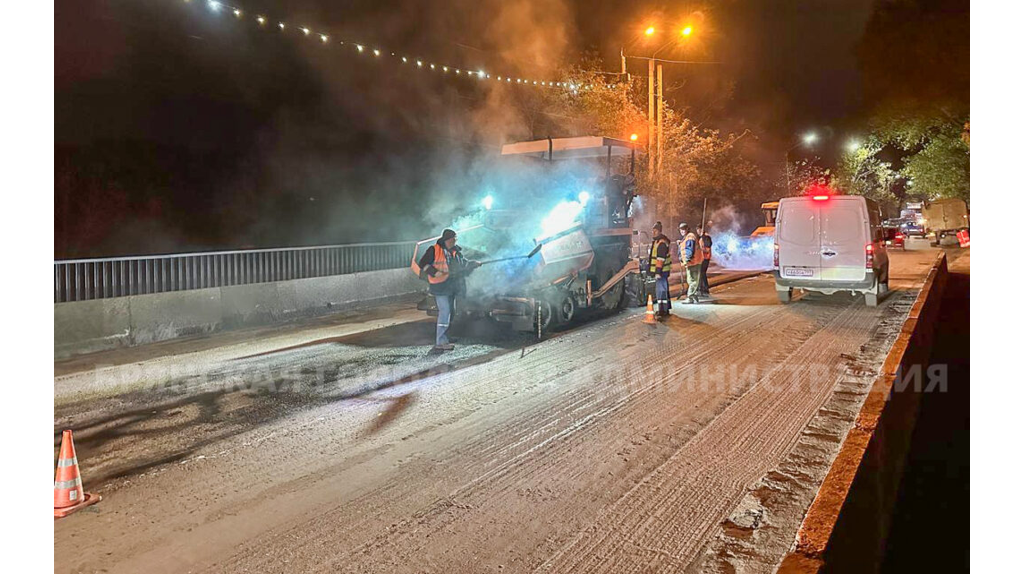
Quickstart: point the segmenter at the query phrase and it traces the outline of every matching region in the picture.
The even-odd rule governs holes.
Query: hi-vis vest
[[[434,249],[434,260],[432,265],[439,272],[433,276],[427,275],[428,282],[432,284],[439,284],[445,282],[449,276],[449,271],[448,252],[440,245],[435,243],[433,247]]]
[[[662,272],[667,273],[671,273],[671,249],[669,246],[669,254],[660,268],[656,265],[658,257],[657,255],[658,247],[663,244],[667,246],[669,245],[667,238],[663,237],[652,242],[651,250],[649,258],[649,271],[652,273]]]
[[[686,235],[683,242],[683,252],[680,254],[681,258],[685,257],[685,245],[687,241],[694,240],[694,252],[693,257],[690,261],[685,261],[684,265],[688,267],[702,264],[704,257],[704,253],[699,241],[695,234],[691,232]]]
[[[710,246],[705,246],[703,240],[703,235],[700,239],[701,250],[703,255],[703,260],[710,261],[712,253]]]

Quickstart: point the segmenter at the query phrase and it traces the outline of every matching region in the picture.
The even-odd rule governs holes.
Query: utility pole
[[[655,115],[654,107],[655,93],[655,63],[652,57],[648,62],[648,154],[648,169],[649,177],[653,179],[654,173],[655,127],[654,123]]]
[[[662,171],[663,147],[663,112],[664,108],[663,95],[663,66],[659,63],[657,66],[657,173],[660,179]]]

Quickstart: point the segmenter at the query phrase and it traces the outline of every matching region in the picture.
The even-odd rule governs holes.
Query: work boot
[[[454,344],[448,343],[447,344],[435,345],[432,350],[436,352],[441,352],[454,350],[455,347]]]

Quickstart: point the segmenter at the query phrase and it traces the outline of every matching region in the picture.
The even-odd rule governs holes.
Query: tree
[[[650,172],[646,161],[637,161],[637,183],[640,194],[654,198],[658,204],[670,207],[666,212],[676,214],[685,205],[707,195],[715,195],[732,200],[742,199],[754,188],[753,183],[759,175],[758,168],[742,154],[738,144],[750,131],[739,134],[723,134],[716,130],[698,126],[680,110],[665,101],[663,109],[661,171]],[[568,89],[553,90],[544,103],[551,117],[562,119],[559,126],[562,133],[594,133],[627,139],[634,133],[642,143],[647,140],[647,87],[645,79],[635,78],[630,82],[609,83],[608,75],[600,71],[596,61],[586,60],[572,73]]]
[[[969,202],[970,194],[970,160],[969,145],[961,137],[961,123],[950,121],[934,132],[923,145],[921,150],[905,160],[902,172],[913,184],[915,192],[926,193],[929,199],[950,198],[958,198]]]
[[[952,197],[969,199],[970,34],[970,2],[966,0],[888,0],[875,3],[858,52],[865,89],[866,101],[873,102],[869,123],[870,131],[879,144],[893,146],[903,157],[898,172],[912,186],[913,194],[925,199]]]
[[[878,156],[885,146],[876,137],[870,137],[866,142],[841,157],[835,171],[834,184],[841,192],[860,195],[876,200],[887,213],[898,213],[898,205],[903,196],[897,194],[897,183],[901,175],[892,168],[892,163],[881,160]]]
[[[786,164],[787,171],[785,179],[778,184],[782,191],[781,197],[804,194],[808,188],[819,186],[831,186],[834,175],[831,169],[818,164],[819,156],[809,159],[800,159]]]

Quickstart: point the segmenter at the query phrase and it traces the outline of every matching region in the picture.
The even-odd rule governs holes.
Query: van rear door
[[[821,278],[826,281],[859,281],[865,279],[865,245],[871,241],[867,234],[868,224],[866,207],[862,198],[833,198],[821,203]]]
[[[817,279],[820,275],[820,213],[817,205],[808,200],[800,199],[787,201],[785,198],[781,203],[776,230],[779,247],[779,272],[781,277],[796,279]]]

